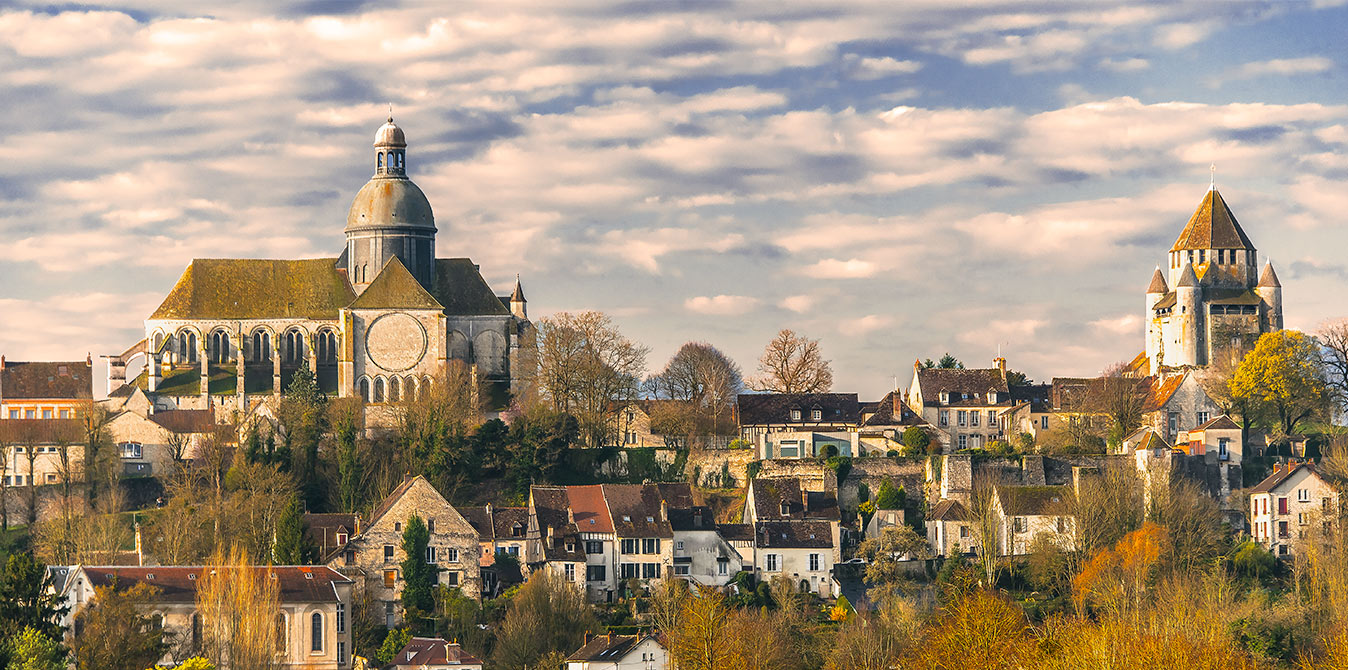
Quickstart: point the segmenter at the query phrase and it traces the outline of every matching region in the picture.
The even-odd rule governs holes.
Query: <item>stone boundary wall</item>
[[[710,488],[741,488],[748,485],[748,464],[758,460],[754,449],[736,449],[734,450],[694,450],[690,451],[684,470],[685,479],[696,486]]]
[[[839,485],[837,494],[840,506],[846,509],[854,509],[860,502],[858,492],[860,483],[865,483],[869,489],[872,499],[884,480],[889,479],[896,487],[903,486],[909,500],[918,500],[926,484],[925,460],[894,459],[886,458],[865,458],[852,460],[852,468],[845,480]]]

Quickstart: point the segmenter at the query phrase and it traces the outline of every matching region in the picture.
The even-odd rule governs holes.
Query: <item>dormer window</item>
[[[515,522],[512,526],[511,531],[512,537],[523,537],[525,533],[524,525],[519,522]]]
[[[949,393],[946,391],[941,391],[939,395],[940,395],[940,401],[943,405],[949,403]]]
[[[814,421],[818,421],[822,420],[822,410],[818,408],[814,408],[811,413],[811,419]]]
[[[790,513],[790,507],[789,503],[784,501],[780,505],[780,511],[783,516],[788,516]]]
[[[791,409],[790,412],[790,417],[791,421],[801,421],[801,411],[798,409]]]
[[[337,533],[336,536],[336,541],[338,545],[345,545],[348,541],[348,535],[345,533]]]

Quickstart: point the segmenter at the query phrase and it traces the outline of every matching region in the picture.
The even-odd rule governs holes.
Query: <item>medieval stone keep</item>
[[[1264,333],[1283,329],[1281,285],[1270,262],[1258,270],[1258,252],[1215,187],[1211,188],[1168,253],[1166,274],[1158,266],[1146,291],[1147,355],[1151,374],[1160,374],[1164,369],[1210,365],[1221,356],[1243,356]]]
[[[530,329],[522,287],[517,280],[511,296],[496,296],[470,258],[436,258],[435,240],[437,229],[429,199],[407,175],[407,145],[404,132],[391,118],[374,135],[375,172],[351,203],[345,227],[345,245],[339,257],[297,260],[245,259],[194,259],[156,311],[145,320],[145,339],[119,356],[110,357],[108,392],[114,395],[135,387],[174,399],[178,408],[248,407],[248,396],[278,394],[303,364],[315,371],[322,390],[341,397],[357,396],[375,404],[417,396],[454,360],[470,366],[478,379],[496,387],[495,397],[511,387],[517,376],[515,361],[522,336]],[[144,366],[145,371],[128,382],[127,370]]]

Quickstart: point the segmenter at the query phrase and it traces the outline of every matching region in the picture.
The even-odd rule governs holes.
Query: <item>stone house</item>
[[[82,361],[23,362],[7,360],[0,354],[0,419],[50,419],[74,418],[79,408],[92,401],[92,357]]]
[[[1012,407],[1011,391],[1006,379],[1006,361],[998,356],[992,369],[954,369],[924,368],[919,360],[914,366],[914,375],[907,394],[907,403],[941,434],[941,441],[947,452],[970,448],[983,448],[993,440],[1004,439],[1005,432],[1001,423],[1001,414]]]
[[[501,552],[520,558],[524,556],[526,549],[528,522],[528,507],[499,507],[489,504],[481,507],[470,507],[460,508],[460,512],[469,523],[478,531],[481,562],[483,566],[492,565],[496,552]]]
[[[837,586],[831,575],[838,549],[829,523],[824,521],[762,521],[755,524],[755,571],[757,579],[766,580],[779,576],[787,576],[802,591],[808,591],[828,598],[836,595]]]
[[[567,487],[541,486],[531,486],[530,491],[528,524],[523,563],[530,572],[541,569],[548,569],[561,576],[568,582],[582,588],[586,588],[588,557],[571,507]],[[587,526],[594,532],[598,532],[597,527],[604,517],[596,517],[594,527]],[[611,579],[606,568],[602,579],[606,585]],[[593,600],[596,589],[586,589]]]
[[[899,450],[903,448],[903,433],[911,427],[918,427],[928,434],[933,442],[939,442],[941,434],[916,412],[904,402],[904,394],[899,391],[891,391],[878,403],[862,403],[861,408],[861,422],[856,431],[859,435],[858,446],[853,455],[860,456],[883,456],[892,450]]]
[[[1226,415],[1222,414],[1187,432],[1187,438],[1182,444],[1189,455],[1203,457],[1207,462],[1239,465],[1243,462],[1244,448],[1241,427]]]
[[[396,625],[402,618],[400,597],[403,585],[401,565],[406,556],[401,547],[406,522],[415,515],[422,518],[430,534],[425,560],[437,567],[439,584],[460,589],[466,596],[477,599],[481,592],[478,533],[458,511],[423,477],[419,475],[402,481],[372,512],[369,522],[338,551],[324,559],[327,565],[350,576],[381,609],[387,626]]]
[[[348,544],[351,538],[361,534],[361,520],[359,514],[332,513],[305,513],[302,518],[306,540],[318,549],[319,561],[325,561],[337,554]]]
[[[768,523],[810,523],[812,530],[805,534],[817,534],[817,523],[828,529],[828,544],[822,546],[828,549],[830,564],[841,559],[841,516],[835,493],[824,491],[808,491],[799,478],[791,477],[773,478],[759,477],[752,481],[747,492],[742,521],[753,526],[757,543],[756,560],[759,565],[767,565],[762,555],[762,525]],[[809,538],[809,549],[819,549],[819,538]],[[798,540],[797,533],[792,532],[788,537]]]
[[[200,455],[201,446],[217,429],[213,409],[199,410],[176,410],[156,411],[147,415],[130,411],[123,411],[114,416],[107,425],[108,436],[116,445],[122,459],[124,476],[159,476],[171,472],[176,459],[188,464]]]
[[[928,544],[935,556],[940,557],[971,554],[979,551],[977,539],[967,515],[967,511],[959,500],[942,500],[932,507],[926,522]]]
[[[1071,515],[1069,504],[1072,494],[1071,488],[1064,486],[998,486],[993,501],[993,509],[998,522],[999,555],[1011,556],[1028,554],[1035,540],[1042,536],[1047,536],[1064,549],[1069,551],[1074,547],[1075,517]]]
[[[708,506],[695,505],[687,507],[669,507],[667,513],[673,536],[672,569],[675,576],[703,586],[723,586],[733,580],[742,567],[742,560],[738,549],[723,537],[715,521],[713,512]]]
[[[880,509],[874,513],[863,529],[863,535],[867,539],[881,536],[886,529],[905,525],[905,509]]]
[[[610,632],[606,635],[592,636],[587,633],[584,645],[566,659],[566,670],[662,670],[670,664],[669,654],[656,635],[651,634],[635,635],[615,635]]]
[[[282,634],[277,646],[283,650],[278,659],[280,668],[300,670],[339,670],[352,667],[352,580],[325,566],[260,566],[252,569],[270,574],[278,583],[280,610],[277,614],[277,629]],[[201,650],[203,618],[197,608],[196,595],[201,576],[214,568],[197,566],[165,566],[143,567],[111,566],[72,566],[61,586],[60,597],[69,608],[61,624],[76,638],[80,635],[73,625],[75,614],[95,600],[95,588],[110,587],[122,590],[144,583],[156,588],[157,593],[145,612],[181,642],[177,658],[164,660],[180,660]]]
[[[1339,509],[1339,492],[1317,473],[1313,463],[1290,462],[1276,467],[1268,477],[1249,491],[1251,537],[1280,558],[1292,557],[1303,551],[1306,543],[1316,537],[1332,537],[1329,532]]]
[[[739,554],[739,571],[752,571],[756,563],[756,551],[754,530],[751,524],[741,523],[737,524],[718,524],[717,529],[719,536]],[[735,569],[735,565],[732,560],[731,568]]]
[[[855,393],[792,394],[764,393],[760,394],[742,394],[737,397],[736,413],[741,439],[754,445],[760,458],[807,458],[830,454],[853,456],[859,454],[857,430],[861,422],[861,406]]]
[[[413,637],[403,648],[396,653],[390,665],[385,667],[397,670],[483,670],[483,661],[462,650],[459,644],[450,642],[440,638],[427,638]]]
[[[1163,378],[1154,376],[1144,380],[1147,395],[1143,409],[1143,424],[1153,428],[1170,443],[1182,442],[1183,434],[1195,429],[1222,414],[1221,409],[1205,390],[1194,372],[1186,370]]]
[[[68,476],[82,471],[84,430],[79,419],[0,419],[0,463],[3,467],[3,477],[0,486],[11,487],[56,484]]]
[[[602,485],[603,497],[609,511],[618,549],[617,568],[619,583],[635,580],[646,582],[663,578],[672,572],[674,535],[668,516],[669,505],[662,497],[660,489],[653,485],[619,485]]]

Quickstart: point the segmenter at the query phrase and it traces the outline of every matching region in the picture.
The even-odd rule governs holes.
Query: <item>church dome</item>
[[[377,177],[368,181],[357,194],[349,210],[345,230],[350,231],[364,228],[417,227],[435,229],[434,216],[428,199],[417,185],[407,178],[395,179]]]
[[[390,116],[385,124],[378,129],[375,136],[374,146],[379,147],[383,146],[400,147],[405,147],[406,143],[404,131],[399,126],[394,123],[392,116]]]

